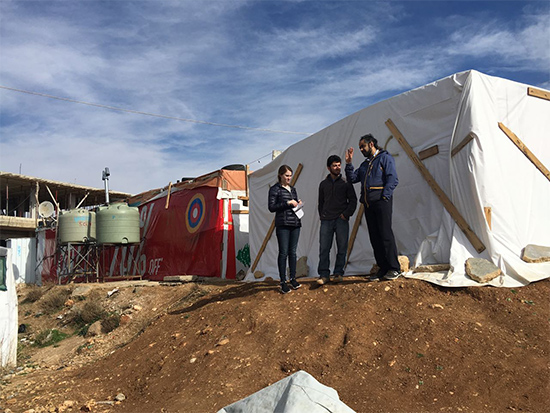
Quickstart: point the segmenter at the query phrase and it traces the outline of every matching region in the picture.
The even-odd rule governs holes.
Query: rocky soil
[[[422,281],[402,278],[394,281],[373,283],[359,277],[346,277],[344,282],[320,287],[312,280],[303,281],[303,288],[282,296],[275,283],[195,283],[167,286],[149,282],[114,283],[42,287],[41,298],[33,302],[28,301],[29,287],[20,286],[20,324],[25,324],[25,332],[21,333],[18,368],[3,372],[0,384],[0,408],[7,412],[214,412],[299,370],[305,370],[322,383],[337,390],[342,401],[358,412],[548,412],[550,404],[550,279],[516,289],[500,289],[488,287],[444,289]],[[120,315],[120,326],[109,333],[88,325],[75,334],[76,328],[70,321],[76,310],[92,300],[99,302],[106,313]],[[41,348],[31,345],[42,331],[55,329],[70,335],[56,344]],[[62,308],[48,313],[43,310],[45,300],[60,290],[68,290]]]

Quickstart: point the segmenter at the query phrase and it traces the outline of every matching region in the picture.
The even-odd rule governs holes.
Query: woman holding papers
[[[298,198],[296,189],[290,185],[293,171],[288,165],[282,165],[278,171],[278,182],[270,188],[268,204],[269,211],[275,213],[275,224],[279,250],[278,257],[278,265],[281,287],[281,293],[285,294],[290,292],[290,288],[297,289],[301,286],[296,280],[296,261],[297,263],[296,250],[300,233],[301,223],[300,218],[303,216],[302,203]],[[290,271],[290,281],[287,285],[286,278],[286,266],[287,258]]]

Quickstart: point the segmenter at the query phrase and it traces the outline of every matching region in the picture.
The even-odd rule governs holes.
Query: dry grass
[[[101,322],[102,331],[105,333],[108,333],[114,330],[119,327],[120,323],[120,315],[116,313],[114,313],[106,316]]]
[[[41,299],[44,294],[44,290],[41,288],[33,284],[30,284],[28,288],[29,290],[26,295],[25,298],[22,303],[32,303],[36,302]]]
[[[59,288],[53,288],[44,295],[40,301],[40,306],[43,311],[48,314],[54,313],[62,309],[71,292],[70,290]]]

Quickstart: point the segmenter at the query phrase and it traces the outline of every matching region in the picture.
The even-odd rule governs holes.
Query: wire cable
[[[128,109],[121,108],[100,104],[60,97],[47,94],[24,90],[0,85],[0,88],[3,89],[31,95],[39,96],[74,103],[97,107],[117,111],[148,116],[181,121],[200,124],[222,127],[241,129],[255,131],[267,132],[284,134],[301,135],[308,136],[312,133],[279,130],[275,130],[264,128],[258,128],[238,125],[234,125],[191,119],[177,117],[151,113]]]

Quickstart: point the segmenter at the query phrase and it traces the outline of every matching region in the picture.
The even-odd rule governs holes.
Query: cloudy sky
[[[249,164],[254,171],[269,162],[271,150],[282,150],[295,142],[371,104],[460,71],[472,69],[550,90],[550,2],[526,1],[216,1],[14,1],[0,0],[0,170],[102,188],[101,172],[107,165],[111,172],[110,189],[135,193],[166,185],[184,177],[197,176],[231,164]],[[117,111],[106,107],[118,108],[139,113]]]

